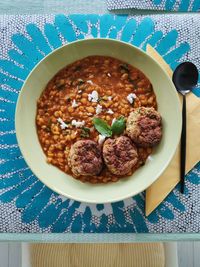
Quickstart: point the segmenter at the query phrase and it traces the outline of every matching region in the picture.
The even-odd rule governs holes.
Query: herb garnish
[[[84,127],[82,127],[80,137],[86,138],[89,137],[90,133],[90,128]]]
[[[62,79],[56,82],[56,89],[59,90],[63,90],[65,87],[65,81],[66,80]]]
[[[80,71],[81,69],[81,65],[79,65],[75,67],[74,71]]]
[[[79,78],[78,80],[77,78],[77,85],[81,85],[85,83],[85,81]]]
[[[51,132],[51,126],[52,122],[51,119],[48,119],[48,121],[45,129],[43,129],[47,132]]]
[[[99,118],[93,118],[94,127],[95,127],[98,132],[102,135],[107,137],[111,137],[112,135],[112,131],[110,126],[103,120]]]
[[[119,135],[124,132],[125,126],[125,118],[121,116],[117,119],[115,121],[112,126],[110,126],[103,120],[99,118],[94,118],[93,121],[94,126],[98,132],[102,135],[106,137],[110,137],[114,134],[115,135]]]
[[[127,73],[128,74],[128,78],[129,82],[130,82],[134,85],[135,85],[135,81],[130,77],[130,71],[128,65],[129,64],[124,63],[126,64],[121,64],[120,67],[122,73]]]
[[[121,72],[124,72],[129,73],[129,69],[128,64],[124,63],[126,64],[121,64],[120,66]]]
[[[114,122],[111,127],[112,133],[118,135],[120,135],[122,132],[123,134],[123,132],[125,128],[125,118],[122,116],[120,117],[114,121]]]
[[[103,97],[99,97],[97,101],[98,103],[103,100]]]

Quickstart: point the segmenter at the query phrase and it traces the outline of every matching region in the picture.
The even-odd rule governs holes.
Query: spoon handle
[[[185,174],[186,156],[186,97],[187,96],[183,95],[183,99],[182,116],[182,125],[181,142],[181,171],[181,193],[184,193],[184,186]]]

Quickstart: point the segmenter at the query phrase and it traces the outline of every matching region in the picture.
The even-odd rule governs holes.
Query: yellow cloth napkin
[[[180,180],[180,145],[179,145],[173,158],[169,165],[162,175],[146,190],[146,199],[145,212],[147,216],[160,204],[177,184]],[[188,173],[200,159],[200,140],[199,136],[200,132],[200,99],[192,93],[187,95],[187,146],[186,169],[186,173]],[[167,73],[172,78],[172,71],[169,66],[157,52],[149,45],[147,45],[147,53],[156,60]]]
[[[108,267],[106,266],[113,267],[145,267],[165,267],[165,260],[164,247],[162,243],[140,243],[138,244],[32,244],[30,248],[31,262],[31,267]]]

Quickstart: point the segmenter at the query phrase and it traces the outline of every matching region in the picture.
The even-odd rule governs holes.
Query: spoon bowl
[[[197,84],[198,80],[198,70],[196,66],[193,63],[189,62],[184,62],[179,65],[174,72],[173,77],[173,81],[175,85],[177,90],[182,94],[186,94],[190,92]]]

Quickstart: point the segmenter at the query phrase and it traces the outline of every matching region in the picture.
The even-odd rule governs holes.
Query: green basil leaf
[[[98,103],[103,100],[103,97],[99,97],[97,101]]]
[[[105,136],[108,137],[112,136],[112,131],[110,126],[103,120],[99,118],[93,118],[93,122],[94,126],[96,129],[100,134]]]
[[[74,71],[77,72],[75,71],[80,71],[82,67],[83,66],[79,65],[75,67]]]
[[[80,137],[81,137],[85,138],[90,136],[90,128],[84,127],[82,127]]]
[[[86,127],[82,127],[82,130],[86,132],[86,133],[90,133],[90,128]]]
[[[121,116],[122,117],[120,117],[112,124],[111,129],[113,133],[113,134],[120,135],[122,133],[123,133],[124,130],[126,125],[125,120],[125,118]]]
[[[120,67],[121,71],[124,72],[129,73],[130,72],[129,69],[128,64],[124,63],[125,64],[121,64]]]
[[[81,85],[85,83],[85,81],[79,78],[78,80],[77,78],[78,85]]]

